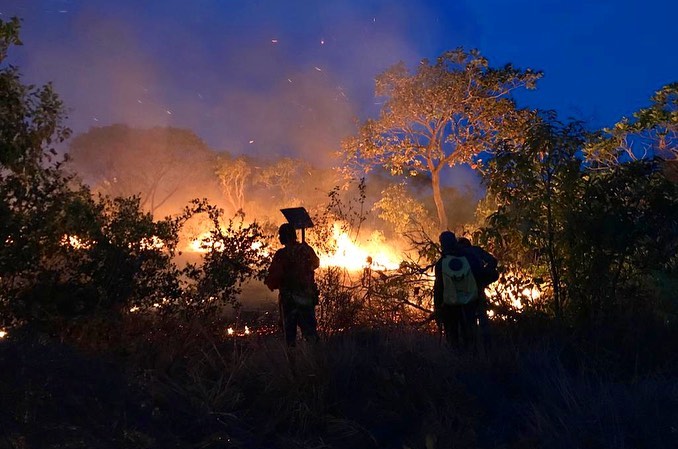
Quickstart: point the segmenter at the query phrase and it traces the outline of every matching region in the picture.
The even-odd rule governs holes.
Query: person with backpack
[[[470,240],[464,237],[460,237],[457,242],[463,254],[469,254],[473,256],[477,262],[476,265],[471,267],[477,283],[478,291],[478,302],[477,313],[478,319],[481,329],[486,329],[489,321],[487,316],[488,306],[488,302],[485,293],[485,289],[499,278],[499,273],[497,269],[498,261],[494,256],[479,246],[472,245]]]
[[[439,238],[442,254],[434,267],[435,276],[434,285],[434,312],[438,322],[442,327],[448,344],[455,346],[460,345],[466,347],[475,345],[476,314],[475,310],[478,298],[478,287],[471,266],[480,264],[472,254],[463,252],[457,242],[455,234],[450,231],[444,231]]]
[[[296,346],[297,326],[301,329],[302,335],[305,339],[315,341],[319,340],[315,312],[315,307],[318,303],[318,290],[313,273],[319,266],[319,259],[314,250],[305,242],[298,242],[295,228],[289,223],[283,223],[278,230],[279,240],[284,246],[275,253],[264,282],[271,291],[279,289],[279,304],[285,341],[290,348]]]

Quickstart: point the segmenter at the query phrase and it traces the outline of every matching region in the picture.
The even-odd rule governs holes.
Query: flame
[[[320,260],[321,267],[327,267],[332,266],[345,268],[351,271],[357,271],[366,268],[393,270],[398,269],[400,265],[399,258],[395,250],[384,243],[380,233],[373,233],[372,238],[367,241],[363,247],[354,242],[347,233],[343,231],[340,223],[334,223],[333,228],[333,238],[335,242],[336,250],[331,254],[321,255]]]
[[[8,333],[4,329],[0,329],[0,340],[1,340],[7,337]]]
[[[201,233],[195,238],[190,241],[187,246],[186,250],[191,252],[202,253],[206,253],[212,248],[216,251],[223,252],[223,244],[220,242],[212,242],[212,236],[210,231],[206,231]]]
[[[93,243],[86,241],[75,235],[69,235],[67,234],[62,237],[60,242],[62,246],[69,246],[75,249],[90,249]]]
[[[531,301],[536,301],[541,297],[542,292],[538,286],[534,285],[530,287],[526,287],[520,290],[520,287],[507,283],[502,284],[498,282],[491,285],[485,289],[486,297],[491,298],[491,297],[500,296],[508,299],[512,307],[517,310],[521,310],[524,306],[523,302],[526,300]],[[509,279],[523,278],[527,275],[514,271],[511,271],[506,274],[506,278]]]
[[[149,238],[145,238],[141,239],[140,244],[141,249],[144,250],[161,249],[164,247],[164,243],[161,239],[156,236],[152,236]]]

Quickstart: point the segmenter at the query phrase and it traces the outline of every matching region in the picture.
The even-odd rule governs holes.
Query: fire
[[[1,340],[7,337],[8,333],[4,329],[0,329],[0,340]]]
[[[374,233],[363,247],[354,242],[347,233],[343,231],[339,223],[333,224],[333,238],[335,242],[336,250],[331,254],[321,255],[320,260],[320,266],[326,267],[332,266],[345,268],[351,271],[357,271],[366,268],[393,270],[399,268],[400,264],[398,255],[394,249],[383,243],[383,240],[378,233]]]
[[[252,330],[248,327],[250,326],[245,325],[243,330],[241,331],[237,331],[232,327],[228,327],[226,330],[226,334],[230,337],[246,337],[252,335]]]
[[[60,242],[62,246],[69,246],[75,249],[91,249],[92,243],[84,240],[79,237],[75,235],[67,235],[69,234],[63,236]]]
[[[201,233],[195,238],[188,243],[187,250],[193,252],[202,253],[206,253],[212,248],[216,251],[223,251],[223,244],[220,242],[213,242],[212,239],[211,232],[207,231]]]
[[[525,301],[537,301],[542,295],[542,290],[536,285],[531,285],[521,289],[519,285],[508,283],[503,283],[496,282],[485,289],[485,293],[488,298],[497,297],[502,297],[508,300],[513,308],[517,310],[523,309]],[[514,271],[506,273],[505,278],[516,282],[520,279],[524,279],[527,275]]]

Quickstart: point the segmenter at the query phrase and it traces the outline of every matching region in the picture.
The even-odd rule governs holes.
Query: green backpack
[[[462,256],[458,256],[446,255],[442,260],[443,294],[443,303],[449,305],[461,305],[470,303],[478,298],[478,290],[476,282],[467,259]]]

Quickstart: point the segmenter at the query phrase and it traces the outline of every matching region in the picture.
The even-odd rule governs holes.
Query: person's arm
[[[475,247],[476,249],[476,254],[486,266],[493,269],[497,267],[498,262],[496,258],[488,252],[483,249],[479,247]]]
[[[284,270],[281,252],[279,250],[274,256],[271,264],[269,268],[268,273],[263,283],[272,291],[280,288],[284,274]]]
[[[319,258],[311,246],[304,242],[302,244],[305,249],[305,256],[308,263],[311,268],[315,271],[320,265],[320,260]]]

